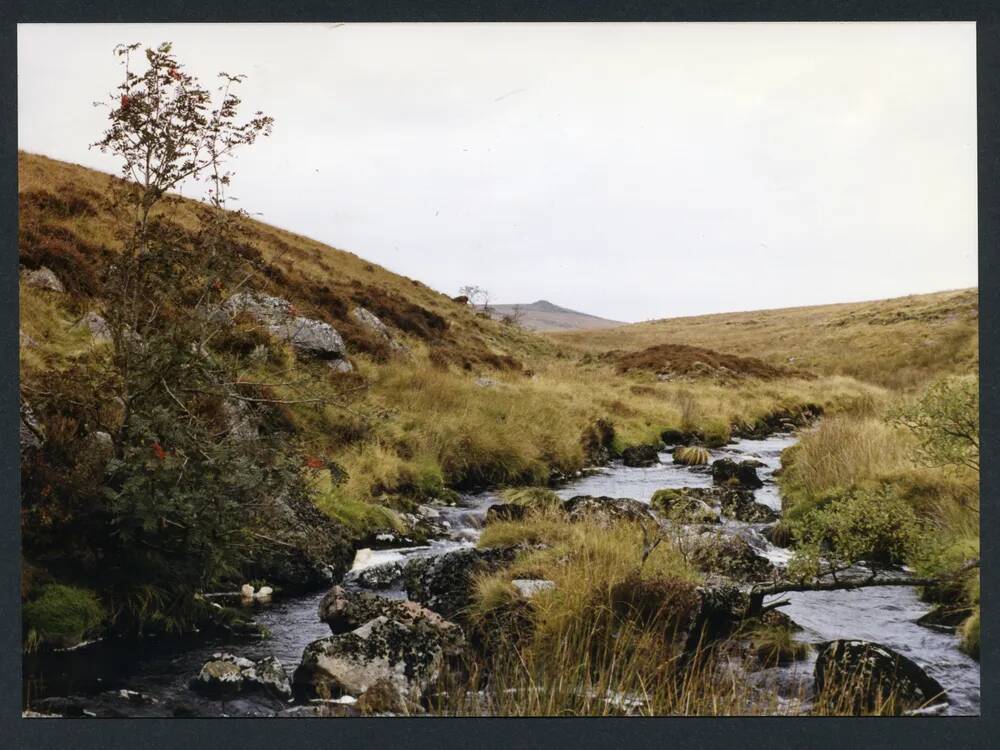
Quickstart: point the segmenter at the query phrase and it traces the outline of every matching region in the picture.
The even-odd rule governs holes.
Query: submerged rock
[[[625,466],[634,467],[646,467],[653,466],[659,463],[659,446],[652,444],[645,444],[643,445],[629,446],[622,451],[622,460]]]
[[[816,693],[830,702],[842,705],[846,700],[855,712],[870,711],[880,708],[884,711],[897,714],[948,700],[944,688],[919,666],[906,657],[880,644],[861,640],[835,640],[821,645],[814,672]]]

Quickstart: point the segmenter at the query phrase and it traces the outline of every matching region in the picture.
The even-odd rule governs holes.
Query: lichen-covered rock
[[[659,446],[652,444],[645,444],[643,445],[629,446],[622,451],[622,460],[625,466],[634,467],[647,467],[655,465],[659,463]]]
[[[222,306],[222,313],[231,318],[241,313],[249,315],[267,326],[270,333],[276,337],[289,343],[296,348],[322,359],[345,359],[347,350],[340,334],[330,325],[322,321],[297,315],[294,307],[287,300],[262,293],[243,292],[233,295]]]
[[[360,714],[364,716],[390,715],[397,716],[424,712],[420,704],[408,699],[401,691],[398,685],[389,679],[382,678],[378,680],[365,691],[357,700],[356,707]]]
[[[343,583],[345,587],[378,590],[394,589],[401,586],[406,565],[404,561],[394,560],[389,562],[351,570],[344,577]]]
[[[460,619],[471,602],[472,582],[476,574],[494,571],[512,562],[517,554],[517,547],[481,549],[461,549],[431,558],[422,558],[411,561],[404,572],[405,587],[408,597],[450,620]]]
[[[384,617],[406,624],[420,622],[438,630],[441,636],[441,647],[447,655],[458,655],[464,646],[462,633],[458,626],[446,620],[440,615],[412,601],[391,599],[373,594],[348,590],[340,586],[335,586],[322,598],[318,609],[319,619],[327,624],[334,634],[348,633],[377,618]]]
[[[55,273],[44,266],[37,269],[24,272],[22,277],[25,284],[44,290],[57,292],[61,293],[65,291],[64,285]]]
[[[325,359],[338,359],[346,356],[346,347],[339,333],[331,326],[323,321],[302,317],[294,317],[269,325],[269,329],[273,335],[291,344],[296,348]]]
[[[763,483],[758,476],[756,469],[762,465],[760,462],[750,460],[738,462],[728,458],[715,460],[712,464],[712,473],[713,481],[719,484],[735,485],[752,489],[762,487]]]
[[[228,653],[216,653],[211,660],[204,664],[196,677],[192,680],[191,687],[200,692],[215,697],[224,698],[256,690],[263,691],[279,698],[286,699],[291,697],[291,686],[288,677],[280,663],[274,656],[255,661]]]
[[[345,695],[360,696],[383,680],[393,685],[402,697],[417,703],[422,694],[436,683],[445,655],[446,632],[426,618],[401,621],[381,616],[352,631],[317,640],[306,647],[300,664],[293,675],[293,690],[301,700],[315,697],[333,698]]]
[[[622,521],[631,522],[657,522],[648,505],[629,498],[615,498],[604,496],[596,496],[582,495],[571,498],[563,503],[563,509],[573,521],[588,519],[605,526]]]
[[[710,506],[703,497],[714,497],[711,493],[700,492],[700,488],[678,488],[676,489],[662,489],[654,493],[650,501],[650,506],[670,520],[676,523],[687,524],[715,524],[720,523],[719,513]]]
[[[364,307],[356,307],[351,311],[351,315],[358,323],[371,331],[379,338],[386,342],[393,351],[398,354],[406,354],[409,350],[407,346],[395,338],[389,328],[375,315]]]
[[[816,694],[823,700],[842,704],[845,700],[852,703],[854,712],[880,710],[890,713],[898,713],[947,701],[947,696],[942,686],[910,659],[880,644],[861,640],[835,640],[820,646],[814,672]]]
[[[686,543],[690,547],[689,558],[694,565],[704,572],[711,573],[739,582],[762,582],[772,578],[775,570],[771,562],[757,552],[746,540],[739,536],[715,531],[711,531],[692,536]]]

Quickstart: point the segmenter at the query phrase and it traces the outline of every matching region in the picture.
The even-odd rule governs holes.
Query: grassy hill
[[[542,331],[583,330],[610,328],[623,325],[620,321],[615,321],[575,311],[555,305],[545,300],[541,300],[527,304],[498,304],[490,306],[490,311],[495,319],[510,319],[516,321],[518,325],[529,330]]]
[[[603,331],[557,333],[554,340],[584,352],[637,351],[665,343],[692,345],[759,359],[776,366],[790,366],[819,373],[845,375],[892,388],[911,388],[943,373],[962,373],[974,371],[978,365],[978,293],[975,288],[876,301],[709,315],[656,320]]]
[[[394,274],[353,254],[247,218],[242,226],[246,251],[260,255],[260,272],[251,285],[289,300],[303,313],[331,324],[343,335],[355,372],[335,378],[289,350],[284,355],[297,370],[298,385],[272,389],[279,395],[291,397],[313,388],[329,396],[329,404],[288,406],[286,418],[313,450],[345,468],[348,479],[320,503],[334,515],[354,522],[356,501],[391,504],[413,488],[544,480],[553,473],[574,471],[588,462],[586,434],[599,419],[613,423],[619,445],[654,440],[662,430],[685,422],[725,437],[734,423],[752,420],[776,408],[807,402],[831,404],[841,398],[854,398],[865,388],[845,378],[816,382],[793,376],[776,383],[749,379],[734,387],[716,378],[703,379],[692,392],[691,384],[659,382],[649,372],[623,376],[614,363],[580,355],[580,348],[590,350],[616,338],[616,333],[588,332],[593,338],[551,338],[495,321],[415,280]],[[33,345],[22,348],[22,381],[28,388],[42,372],[66,366],[94,345],[73,323],[97,304],[102,274],[117,252],[114,221],[106,203],[113,176],[40,156],[19,154],[20,262],[27,268],[48,267],[65,283],[67,293],[58,295],[21,285],[22,332]],[[193,200],[170,196],[161,212],[183,231],[196,232],[208,208]],[[383,338],[359,323],[351,313],[360,305],[374,313],[410,354],[398,357]],[[262,382],[290,380],[285,373],[259,372]]]

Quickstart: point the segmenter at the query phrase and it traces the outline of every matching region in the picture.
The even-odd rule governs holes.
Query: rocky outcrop
[[[834,703],[853,702],[854,712],[881,710],[885,712],[898,713],[946,701],[947,697],[943,687],[910,659],[878,643],[856,640],[836,640],[821,645],[814,670],[816,694]]]
[[[622,460],[625,466],[634,467],[646,467],[653,466],[659,463],[659,450],[660,446],[652,444],[642,444],[644,445],[629,446],[622,451]]]
[[[731,459],[723,458],[712,462],[712,473],[713,481],[719,484],[744,487],[750,489],[762,488],[763,484],[757,474],[756,469],[764,465],[759,462],[751,460],[736,462]]]
[[[215,698],[228,698],[243,693],[255,691],[263,691],[282,699],[289,699],[292,694],[290,681],[283,668],[276,658],[270,657],[255,661],[228,653],[215,653],[210,661],[206,662],[191,683],[191,688]]]
[[[25,271],[22,275],[22,279],[24,283],[30,286],[49,291],[61,293],[65,292],[65,288],[63,284],[56,274],[48,268],[43,266],[37,269]]]
[[[494,571],[512,562],[517,554],[517,548],[461,549],[431,558],[422,558],[411,561],[404,572],[404,582],[408,597],[450,620],[462,617],[471,602],[473,578],[477,574]]]
[[[238,293],[229,298],[222,306],[222,312],[230,318],[242,313],[250,316],[266,326],[272,335],[289,343],[297,349],[322,359],[337,360],[346,358],[346,348],[340,334],[330,325],[322,321],[298,315],[294,307],[287,300],[262,293]]]
[[[648,505],[629,498],[616,498],[601,496],[580,495],[571,498],[563,503],[562,507],[572,521],[587,519],[605,526],[624,521],[629,522],[657,522]]]
[[[349,632],[335,635],[315,641],[305,648],[301,662],[293,676],[293,690],[299,699],[334,698],[344,695],[362,697],[372,688],[380,693],[379,698],[384,698],[384,691],[388,688],[408,705],[417,705],[423,693],[435,684],[448,651],[452,646],[455,626],[439,618],[435,620],[425,616],[405,617],[398,619],[382,615]]]
[[[410,351],[407,346],[395,338],[389,328],[375,315],[364,307],[356,307],[350,313],[352,318],[362,326],[370,331],[378,338],[386,342],[392,351],[397,354],[404,355]]]

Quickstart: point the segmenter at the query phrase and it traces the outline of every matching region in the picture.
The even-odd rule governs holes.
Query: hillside
[[[625,325],[619,321],[615,321],[575,311],[555,305],[545,300],[540,300],[532,303],[522,304],[502,304],[490,305],[490,311],[495,319],[513,319],[523,328],[535,331],[559,331],[601,329]]]
[[[914,387],[943,372],[965,373],[978,366],[978,293],[975,288],[877,301],[707,315],[650,321],[605,331],[570,332],[553,334],[554,340],[583,352],[599,353],[617,350],[636,351],[663,344],[685,344],[758,359],[776,366],[788,366],[829,375],[847,375],[888,387]]]
[[[416,491],[432,494],[448,487],[540,480],[580,468],[590,460],[589,429],[601,419],[613,424],[617,446],[654,440],[662,430],[691,419],[691,394],[680,384],[659,382],[648,373],[619,374],[616,363],[573,354],[584,340],[552,338],[490,319],[413,279],[402,277],[350,253],[248,218],[242,222],[243,245],[233,249],[254,260],[257,270],[248,287],[287,300],[298,313],[333,326],[343,338],[352,373],[331,377],[328,369],[278,341],[269,341],[273,363],[291,362],[290,370],[271,363],[253,375],[261,383],[275,383],[270,392],[290,402],[277,421],[293,430],[310,451],[337,463],[347,477],[319,505],[359,531],[385,521],[366,504],[410,507],[401,498]],[[53,371],[75,372],[96,345],[76,323],[101,306],[102,277],[117,251],[115,221],[106,203],[114,176],[24,152],[19,155],[20,261],[25,269],[49,268],[63,282],[66,294],[55,294],[21,283],[21,383],[26,392]],[[776,408],[805,403],[829,404],[863,390],[851,381],[808,381],[788,370],[780,388],[752,378],[735,393],[716,372],[696,374],[699,426],[708,433],[727,437],[733,424],[750,421]],[[161,212],[182,238],[195,234],[209,209],[196,201],[168,195]],[[539,311],[549,315],[576,314],[543,302]],[[623,346],[616,333],[592,332],[597,338]],[[373,315],[376,325],[358,315],[359,307]],[[317,391],[329,402],[315,405]]]
[[[295,300],[297,305],[334,325],[353,349],[384,356],[384,346],[348,313],[356,306],[363,306],[392,326],[404,341],[444,361],[469,369],[519,367],[516,358],[536,349],[550,347],[546,342],[476,316],[473,311],[415,280],[400,276],[350,253],[248,218],[244,224],[245,242],[267,268],[260,285],[266,291]],[[83,299],[97,295],[102,270],[117,247],[114,222],[106,204],[109,189],[118,179],[91,169],[21,152],[18,159],[20,225],[19,240],[20,263],[29,268],[45,266],[64,279],[69,292]],[[195,232],[207,209],[202,203],[168,195],[165,210],[184,232]]]

